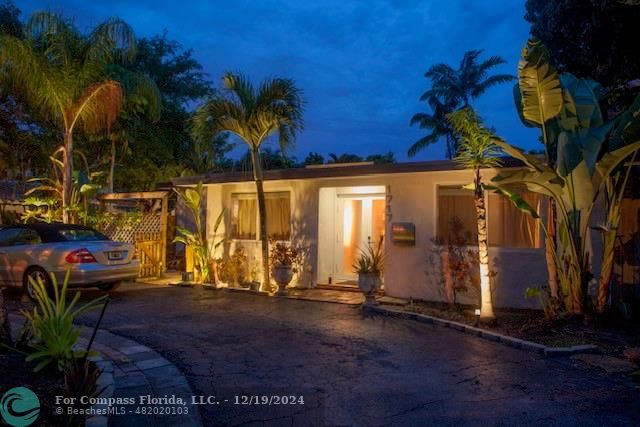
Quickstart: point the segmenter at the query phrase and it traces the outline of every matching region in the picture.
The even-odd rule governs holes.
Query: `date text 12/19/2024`
[[[55,401],[55,405],[74,405],[78,404],[85,405],[104,405],[108,406],[119,405],[167,405],[176,406],[197,405],[218,405],[222,404],[245,405],[304,405],[304,395],[235,395],[229,398],[220,398],[216,396],[191,396],[190,400],[174,395],[166,395],[162,397],[147,395],[142,395],[137,397],[111,397],[107,398],[101,397],[93,397],[83,396],[79,398],[73,398],[61,396],[56,396]]]

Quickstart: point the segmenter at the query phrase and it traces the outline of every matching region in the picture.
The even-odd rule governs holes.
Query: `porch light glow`
[[[353,222],[353,201],[347,201],[344,208],[343,213],[343,245],[346,249],[351,247],[352,230]]]

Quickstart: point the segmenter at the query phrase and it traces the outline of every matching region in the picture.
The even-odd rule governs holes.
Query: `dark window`
[[[0,247],[12,246],[22,230],[23,229],[17,228],[9,228],[7,229],[0,230]]]
[[[99,241],[110,240],[106,236],[94,230],[90,229],[77,229],[61,229],[57,232],[67,241]]]
[[[0,230],[0,245],[5,247],[12,246],[27,245],[43,243],[39,235],[35,230],[19,228],[7,228],[9,229]]]

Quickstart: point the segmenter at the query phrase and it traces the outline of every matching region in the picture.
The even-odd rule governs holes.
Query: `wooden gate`
[[[140,268],[139,277],[160,277],[164,271],[165,254],[163,241],[161,233],[140,233],[135,236],[135,245],[136,253],[141,264]]]
[[[146,212],[142,213],[139,219],[132,224],[122,223],[116,220],[102,224],[101,231],[113,240],[131,243],[135,246],[136,255],[140,261],[141,265],[139,277],[161,277],[167,268],[167,247],[168,211],[169,191],[154,191],[150,192],[126,193],[115,193],[99,196],[103,204],[109,203],[113,205],[127,203],[136,207],[141,201],[154,202]],[[160,202],[160,208],[155,204],[156,200]]]

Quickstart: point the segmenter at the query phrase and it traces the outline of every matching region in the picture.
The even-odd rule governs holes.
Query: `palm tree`
[[[492,302],[492,293],[490,283],[485,200],[481,174],[481,169],[499,166],[500,162],[498,155],[500,151],[494,142],[498,137],[484,127],[481,120],[469,106],[447,116],[459,139],[459,149],[455,160],[463,167],[474,170],[474,202],[476,211],[478,234],[478,246],[480,277],[480,318],[484,321],[493,321],[495,317]]]
[[[447,157],[453,158],[457,152],[456,141],[446,120],[446,115],[458,109],[470,106],[471,100],[478,98],[490,88],[498,84],[514,80],[515,76],[504,74],[488,75],[491,69],[506,62],[501,56],[493,56],[479,63],[479,58],[483,50],[470,50],[465,53],[457,69],[443,63],[435,64],[425,73],[425,77],[431,81],[431,88],[421,96],[420,101],[427,101],[433,112],[432,114],[418,113],[412,119],[410,125],[419,124],[420,128],[433,130],[431,134],[417,141],[409,150],[409,156],[413,156],[420,150],[433,143],[437,142],[441,137],[445,137],[447,145]]]
[[[266,79],[256,89],[246,77],[228,72],[223,77],[224,93],[213,97],[198,108],[193,119],[193,134],[195,139],[208,140],[222,132],[234,134],[246,143],[249,147],[253,169],[253,177],[256,185],[262,250],[263,280],[263,290],[270,290],[269,269],[269,250],[265,198],[263,186],[263,174],[260,148],[265,140],[277,133],[280,148],[283,152],[294,140],[297,133],[303,128],[301,91],[295,85],[294,80],[279,78]]]
[[[111,18],[98,25],[87,35],[82,35],[73,24],[65,20],[59,15],[47,12],[37,12],[26,22],[23,39],[7,35],[0,36],[0,65],[6,69],[5,78],[11,89],[23,99],[35,110],[51,118],[59,125],[62,132],[64,166],[62,200],[64,222],[69,222],[73,167],[73,132],[81,126],[86,134],[95,134],[109,129],[117,117],[122,105],[123,95],[122,85],[117,81],[105,75],[107,64],[130,61],[135,53],[135,37],[131,27],[119,19]]]
[[[432,144],[438,142],[441,138],[445,138],[446,150],[446,154],[449,159],[453,158],[457,150],[456,136],[451,127],[451,125],[447,119],[447,115],[455,110],[455,104],[451,102],[443,102],[438,97],[431,93],[427,92],[419,100],[426,100],[431,107],[432,113],[416,113],[412,118],[410,122],[410,127],[417,123],[421,129],[431,129],[431,133],[415,142],[408,150],[409,157],[415,156],[419,151]]]

